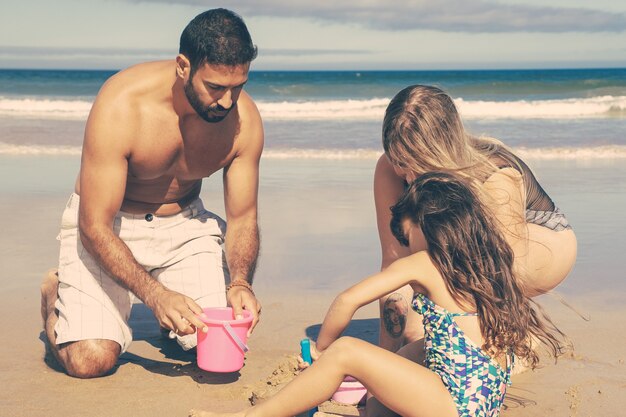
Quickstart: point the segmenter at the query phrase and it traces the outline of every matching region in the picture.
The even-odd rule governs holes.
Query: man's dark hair
[[[219,8],[206,11],[195,17],[186,27],[181,34],[179,52],[190,60],[192,74],[200,66],[206,63],[216,65],[236,66],[248,63],[255,59],[257,55],[257,48],[253,43],[247,28],[242,18],[230,10]]]

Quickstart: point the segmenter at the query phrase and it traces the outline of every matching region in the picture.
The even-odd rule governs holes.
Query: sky
[[[366,70],[578,68],[626,67],[626,1],[615,0],[480,0],[231,0],[222,2],[198,0],[0,0],[0,68],[119,69],[143,61],[173,58],[177,55],[180,32],[194,16],[210,8],[226,7],[243,16],[260,54],[253,64],[253,70]]]

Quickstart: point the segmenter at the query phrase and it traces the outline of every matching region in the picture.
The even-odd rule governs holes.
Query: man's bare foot
[[[50,315],[54,310],[54,306],[58,296],[58,287],[59,281],[57,268],[53,269],[50,269],[45,275],[41,285],[41,313],[45,328],[47,320]]]
[[[41,313],[43,321],[44,332],[46,339],[44,342],[46,352],[44,358],[48,365],[54,368],[60,367],[59,370],[64,370],[59,354],[58,349],[54,343],[55,336],[54,327],[58,319],[58,316],[55,307],[55,303],[58,298],[58,286],[59,284],[58,273],[56,269],[50,269],[45,275],[41,285]]]

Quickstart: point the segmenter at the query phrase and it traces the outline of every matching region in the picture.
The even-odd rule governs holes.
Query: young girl
[[[235,415],[240,416],[293,416],[312,408],[331,397],[345,377],[349,375],[360,381],[377,400],[401,416],[498,416],[510,378],[513,355],[535,365],[539,359],[529,343],[532,337],[548,346],[555,357],[561,350],[560,333],[551,322],[529,299],[513,271],[513,251],[494,223],[494,219],[478,197],[474,188],[459,177],[443,173],[429,173],[418,177],[392,209],[391,230],[400,243],[411,250],[411,255],[396,261],[383,271],[364,280],[337,296],[326,315],[316,345],[311,348],[314,363],[269,400]],[[357,309],[408,283],[414,290],[413,308],[422,315],[425,334],[425,366],[358,339],[340,336]],[[192,411],[192,416],[215,416],[220,414]],[[424,237],[428,248],[422,251],[416,249]]]

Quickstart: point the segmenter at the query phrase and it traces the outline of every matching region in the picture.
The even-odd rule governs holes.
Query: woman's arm
[[[379,237],[382,255],[381,270],[386,268],[390,264],[396,260],[410,254],[407,248],[402,246],[395,238],[391,232],[390,228],[391,214],[390,207],[395,205],[400,197],[404,192],[404,180],[395,173],[392,166],[387,157],[383,154],[379,159],[376,166],[374,180],[374,195]]]
[[[391,212],[390,207],[396,203],[405,190],[405,183],[403,178],[398,175],[387,157],[383,154],[379,159],[376,168],[374,182],[374,193],[376,209],[378,230],[382,256],[381,271],[395,261],[410,254],[408,248],[401,246],[392,233],[390,229]],[[410,304],[413,291],[408,285],[401,289],[395,290],[393,294],[386,294],[381,297],[379,305],[380,313],[379,346],[395,353],[406,341],[414,341],[420,339],[423,333],[419,325],[421,321],[420,316],[410,310]],[[425,241],[422,249],[426,248]]]

